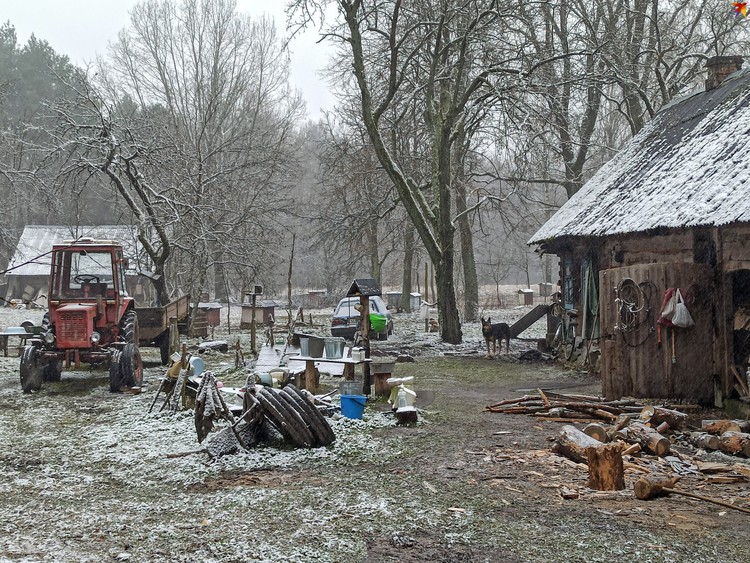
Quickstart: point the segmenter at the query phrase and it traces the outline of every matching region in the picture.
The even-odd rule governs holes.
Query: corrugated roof
[[[60,226],[30,225],[25,227],[17,245],[16,250],[9,264],[6,276],[48,276],[50,269],[50,257],[49,253],[53,244],[66,240],[82,237],[89,237],[101,240],[114,240],[122,243],[124,256],[131,260],[131,267],[135,266],[137,229],[131,226],[81,226],[76,228]]]
[[[750,166],[747,159],[750,152],[750,70],[732,74],[715,90],[696,92],[667,106],[611,160],[606,164],[529,240],[529,244],[536,244],[564,236],[604,236],[646,231],[656,228],[679,228],[699,226],[718,226],[736,222],[750,222]]]

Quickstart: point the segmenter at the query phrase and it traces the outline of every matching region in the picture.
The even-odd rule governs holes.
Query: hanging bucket
[[[380,333],[384,332],[386,328],[386,324],[387,320],[385,315],[381,315],[376,313],[369,314],[370,324],[373,331]]]
[[[341,403],[341,412],[343,416],[352,419],[361,419],[363,415],[366,401],[366,396],[360,395],[340,395]]]

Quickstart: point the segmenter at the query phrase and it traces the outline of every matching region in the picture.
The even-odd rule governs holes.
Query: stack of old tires
[[[260,404],[262,412],[266,418],[288,442],[298,447],[321,447],[331,445],[335,440],[335,436],[327,420],[316,406],[308,393],[289,384],[281,389],[264,387],[254,394],[247,393]]]

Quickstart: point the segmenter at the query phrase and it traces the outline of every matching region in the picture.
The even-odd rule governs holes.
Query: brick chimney
[[[705,91],[716,89],[724,80],[728,75],[741,69],[743,62],[743,56],[715,56],[708,59],[705,66],[707,69],[707,78],[705,82]]]

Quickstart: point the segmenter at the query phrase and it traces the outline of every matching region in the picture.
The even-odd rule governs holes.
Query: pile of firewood
[[[734,456],[750,457],[750,421],[730,420],[704,420],[699,428],[689,428],[687,414],[674,408],[639,404],[633,399],[610,401],[586,395],[563,395],[539,390],[537,395],[528,395],[487,406],[486,411],[513,414],[528,414],[541,419],[586,424],[582,429],[567,423],[561,427],[553,447],[554,452],[577,463],[586,464],[589,472],[588,487],[597,490],[621,490],[625,488],[624,470],[634,471],[640,477],[634,486],[636,497],[645,499],[664,494],[681,494],[727,507],[722,501],[672,488],[679,478],[713,471],[726,473],[716,483],[747,482],[750,471],[733,471],[729,465],[716,463],[707,465],[673,450],[676,446],[684,452],[691,448],[720,451]],[[675,473],[676,477],[663,477],[667,473]],[[750,510],[731,506],[746,512]]]
[[[599,397],[575,394],[565,395],[537,389],[538,395],[525,395],[521,397],[502,401],[486,407],[485,411],[508,414],[528,414],[551,421],[562,422],[581,423],[599,420],[610,422],[614,421],[622,414],[639,414],[645,405],[633,399],[625,399],[613,401],[607,401]]]

